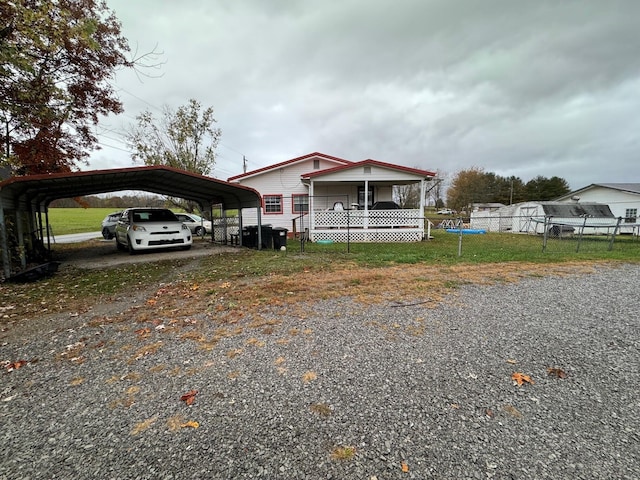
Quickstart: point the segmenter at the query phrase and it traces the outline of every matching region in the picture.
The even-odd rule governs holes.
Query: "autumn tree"
[[[71,171],[86,160],[91,150],[99,148],[93,128],[98,124],[99,116],[122,112],[122,106],[110,82],[117,69],[141,66],[146,56],[136,59],[127,57],[130,51],[127,40],[121,35],[121,25],[103,0],[15,0],[0,2],[0,113],[2,150],[0,164],[11,165],[23,174]]]
[[[473,203],[483,203],[488,201],[489,195],[489,179],[482,168],[477,167],[473,167],[469,169],[459,171],[454,177],[447,191],[447,206],[457,210],[468,210]]]
[[[190,99],[186,106],[181,106],[175,111],[165,105],[162,110],[162,118],[156,119],[151,112],[146,111],[137,116],[137,125],[130,128],[126,135],[128,144],[134,151],[132,158],[147,165],[164,165],[203,175],[207,175],[212,172],[215,162],[215,150],[221,136],[221,130],[213,127],[216,122],[213,108],[209,107],[203,110],[200,103],[194,99]]]

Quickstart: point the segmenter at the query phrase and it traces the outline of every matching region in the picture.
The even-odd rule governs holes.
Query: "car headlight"
[[[133,225],[132,226],[132,230],[137,231],[146,231],[146,229],[142,226],[135,224]]]

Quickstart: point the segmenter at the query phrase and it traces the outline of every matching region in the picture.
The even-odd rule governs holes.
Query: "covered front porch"
[[[431,223],[424,218],[425,202],[428,184],[434,177],[434,173],[370,160],[303,176],[303,182],[307,184],[309,189],[308,214],[299,220],[306,221],[309,240],[314,241],[330,240],[336,242],[411,242],[421,241],[430,237]],[[399,189],[408,189],[412,191],[411,199],[404,198],[403,206],[397,203]]]

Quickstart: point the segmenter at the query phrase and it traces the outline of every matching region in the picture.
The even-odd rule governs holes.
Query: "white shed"
[[[503,232],[537,234],[542,234],[546,229],[555,236],[581,229],[583,234],[606,233],[608,229],[612,232],[618,221],[611,211],[608,205],[600,203],[566,202],[550,202],[524,202],[503,207],[491,212],[472,212],[470,221],[472,229],[482,229],[492,232]]]

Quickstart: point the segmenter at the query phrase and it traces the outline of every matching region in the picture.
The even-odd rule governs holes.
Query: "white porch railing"
[[[336,242],[386,242],[421,241],[426,237],[424,225],[425,220],[419,209],[396,209],[394,210],[370,210],[316,211],[311,214],[310,240],[314,241],[323,240],[332,240]]]

